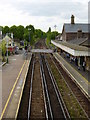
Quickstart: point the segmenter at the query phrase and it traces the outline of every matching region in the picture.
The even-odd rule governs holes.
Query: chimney
[[[73,14],[71,17],[71,24],[75,24],[74,19],[75,18]]]
[[[82,38],[82,30],[80,29],[78,29],[77,34],[77,39],[80,38]]]

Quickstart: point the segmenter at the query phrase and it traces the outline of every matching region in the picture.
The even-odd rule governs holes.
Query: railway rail
[[[63,101],[62,103],[61,97],[59,93],[59,91],[55,83],[54,77],[53,76],[50,70],[47,62],[44,55],[42,53],[41,55],[35,54],[37,55],[33,55],[31,63],[29,69],[25,86],[23,94],[22,99],[19,110],[17,119],[24,118],[28,118],[28,120],[37,119],[45,119],[49,120],[50,119],[52,120],[57,118],[60,119],[65,119],[69,118],[69,114],[65,114],[67,113],[67,111],[63,104],[65,102]]]
[[[29,69],[27,74],[26,81],[24,88],[22,97],[19,109],[17,119],[18,120],[23,118],[24,119],[28,118],[28,109],[29,103],[28,105],[29,97],[30,92],[29,94],[30,90],[31,78],[32,71],[33,59],[33,54],[31,60],[29,67]]]
[[[34,58],[32,72],[31,84],[30,95],[29,104],[28,115],[28,119],[36,119],[34,118],[39,119],[45,119],[46,117],[45,100],[44,102],[43,91],[42,82],[40,73],[40,69],[39,58],[37,54]]]
[[[26,90],[26,92],[24,89],[24,93],[26,93],[27,93],[27,89],[28,87],[28,92],[27,96],[24,95],[26,94],[23,94],[23,95],[22,99],[23,98],[21,102],[20,109],[18,114],[18,118],[17,119],[23,118],[27,118],[28,120],[31,119],[29,120],[36,119],[46,119],[46,113],[45,102],[43,89],[42,84],[42,80],[40,74],[40,67],[38,55],[34,55],[32,59],[29,73],[27,77],[27,81],[30,81],[25,83],[27,83],[25,88]],[[27,97],[28,95],[28,99],[26,102]],[[23,107],[23,111],[22,109]]]
[[[52,64],[49,63],[52,62],[57,69],[56,72],[60,73],[61,77],[61,78],[58,79],[62,79],[66,84],[71,92],[69,95],[68,93],[67,97],[69,98],[68,96],[71,96],[71,93],[72,93],[74,97],[78,102],[79,106],[81,107],[83,111],[81,114],[81,116],[83,112],[88,119],[90,118],[90,107],[89,109],[90,102],[82,92],[76,84],[65,71],[61,66],[57,60],[51,55],[49,54],[47,58],[47,54],[43,53],[36,53],[32,55],[32,57],[27,75],[25,84],[21,101],[19,108],[17,119],[17,120],[22,119],[26,119],[30,120],[37,119],[47,120],[62,119],[66,119],[64,120],[71,119],[71,114],[70,114],[62,95],[60,90],[57,84],[57,82],[52,70],[51,67]],[[37,48],[39,47],[44,48],[46,48],[41,46],[45,46],[43,43],[43,41],[40,41],[42,42],[36,44],[35,47]],[[64,90],[64,95],[65,93],[65,88]],[[73,102],[72,102],[73,104],[75,103]],[[69,104],[69,99],[68,102]]]
[[[28,118],[28,120],[37,119],[44,119],[48,120],[61,119],[71,119],[70,113],[69,112],[66,106],[66,104],[61,94],[61,92],[59,89],[50,66],[48,59],[47,60],[47,55],[43,53],[35,53],[32,58],[29,69],[25,86],[23,94],[22,99],[19,110],[18,117],[17,119],[24,118]],[[70,77],[60,65],[58,61],[51,55],[49,53],[50,57],[50,61],[52,61],[67,85],[70,90],[71,90],[73,95],[77,100],[80,106],[83,110],[85,115],[88,119],[90,116],[90,109],[88,106],[90,103],[81,91]],[[43,42],[42,40],[42,42],[36,43],[35,48],[45,48]],[[73,101],[72,103],[74,104]],[[68,102],[69,104],[69,101]]]
[[[59,118],[65,119],[70,118],[69,114],[67,110],[64,105],[63,106],[64,100],[62,103],[61,97],[58,90],[57,86],[56,86],[54,78],[50,70],[47,62],[44,55],[41,55],[41,60],[42,58],[41,63],[41,68],[43,76],[43,79],[44,87],[47,98],[48,101],[47,101],[49,105],[48,106],[48,111],[49,109],[48,114],[49,114],[48,116],[52,119],[57,119],[55,118],[61,119]]]
[[[79,104],[83,110],[89,120],[90,116],[90,106],[89,108],[90,102],[87,98],[82,92],[77,85],[70,77],[61,66],[57,60],[51,55],[50,56],[50,60],[52,60],[54,64],[57,68],[59,72],[63,77],[66,83],[71,90],[73,94],[76,98]]]

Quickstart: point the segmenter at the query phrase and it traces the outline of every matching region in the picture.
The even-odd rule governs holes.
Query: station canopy
[[[78,45],[69,43],[70,42],[56,40],[51,40],[51,43],[57,47],[72,55],[75,56],[90,56],[90,48],[83,46]]]

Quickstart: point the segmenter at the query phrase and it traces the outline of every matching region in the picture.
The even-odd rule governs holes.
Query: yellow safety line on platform
[[[87,84],[90,84],[90,82],[82,75],[73,67],[65,60],[60,56],[65,62],[67,62],[68,65],[73,69],[85,80]],[[58,54],[57,54],[58,56],[60,55]]]
[[[20,97],[18,104],[17,111],[16,109],[15,119],[17,119],[19,108],[22,96],[24,87],[27,74],[28,68],[28,66],[26,72],[26,73],[24,77],[24,80],[21,92]],[[29,67],[29,60],[27,63]]]
[[[21,73],[26,62],[25,60],[24,62],[21,69],[15,82],[9,96],[6,103],[4,108],[0,117],[0,120],[2,120],[4,114],[9,102],[13,92],[17,83]]]

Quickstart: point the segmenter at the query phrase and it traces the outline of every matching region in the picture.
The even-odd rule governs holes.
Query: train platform
[[[2,67],[2,113],[0,115],[0,120],[3,118],[15,118],[17,115],[20,103],[21,97],[22,97],[22,93],[23,91],[26,78],[26,77],[28,70],[32,54],[30,53],[28,55],[28,59],[26,60],[23,58],[23,54],[16,55],[9,57],[9,64],[6,64],[6,65]]]
[[[82,67],[81,66],[78,70],[78,67],[73,60],[71,63],[70,59],[71,58],[69,58],[62,53],[61,55],[71,66],[83,76],[86,80],[90,82],[90,78],[89,80],[90,76],[90,71],[86,70],[84,72]]]
[[[77,70],[69,63],[60,55],[56,52],[57,53],[53,53],[54,56],[59,62],[63,68],[69,75],[72,79],[73,81],[74,79],[74,82],[78,85],[81,90],[86,96],[86,97],[90,99],[90,83],[87,78],[89,77],[85,78],[87,77],[85,77],[81,74],[79,74],[81,73],[77,71],[79,70]]]

